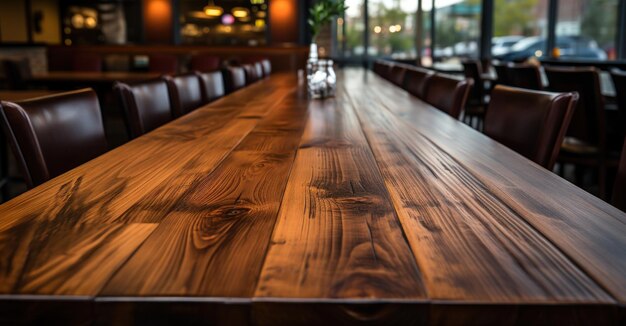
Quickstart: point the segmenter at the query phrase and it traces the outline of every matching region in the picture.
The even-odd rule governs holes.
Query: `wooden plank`
[[[294,163],[268,253],[264,264],[255,295],[256,302],[292,299],[302,300],[315,299],[323,301],[348,298],[352,299],[377,300],[389,298],[419,301],[426,297],[419,272],[404,237],[372,155],[354,114],[349,110],[345,110],[339,98],[311,102],[309,109],[309,119]],[[298,317],[281,311],[284,316]],[[264,310],[263,315],[271,312]]]
[[[253,128],[269,108],[266,96],[279,100],[287,95],[288,90],[272,86],[268,80],[265,92],[262,87],[251,88],[251,105],[228,108],[230,104],[239,104],[240,99],[219,101],[226,109],[210,107],[196,111],[176,121],[158,129],[58,177],[0,206],[0,280],[0,293],[58,294],[95,295],[101,287],[149,234],[145,229],[126,245],[124,241],[127,230],[139,229],[140,223],[157,223],[166,215],[164,211],[176,203],[176,198],[187,191],[188,183],[213,170]],[[241,117],[249,110],[256,113],[256,118]],[[101,272],[88,274],[95,265],[101,267]],[[100,244],[97,240],[112,240],[112,245]],[[91,248],[84,241],[95,243]],[[156,201],[157,198],[168,198],[164,201]],[[115,255],[110,250],[119,250]]]
[[[60,92],[45,90],[0,90],[0,100],[5,101],[10,101],[12,102],[17,101],[21,101],[41,97],[52,95]]]
[[[260,118],[238,117],[245,114],[246,110],[268,110],[266,96],[279,100],[287,94],[286,90],[273,87],[270,83],[266,89],[252,87],[241,95],[251,97],[251,103],[245,106],[240,105],[241,100],[227,98],[210,105],[205,109],[195,111],[171,123],[115,149],[0,206],[0,233],[23,219],[44,219],[55,214],[62,207],[73,215],[80,215],[85,222],[113,222],[141,198],[160,185],[164,187],[168,186],[170,177],[179,174],[181,170],[189,169],[188,163],[201,158],[201,162],[196,163],[208,172],[224,158],[254,127]],[[68,186],[73,191],[67,196],[72,202],[59,203],[59,194],[65,193]],[[73,186],[80,180],[79,187]]]
[[[612,302],[609,296],[571,262],[557,248],[525,222],[523,218],[504,203],[462,165],[411,127],[398,119],[358,88],[349,89],[354,106],[384,177],[405,232],[424,275],[429,295],[431,299],[502,303],[567,301],[574,302]]]
[[[63,221],[53,219],[47,222],[33,223],[26,223],[14,229],[12,234],[3,233],[1,256],[5,258],[0,291],[6,293],[85,296],[96,293],[112,273],[127,259],[155,228],[156,224],[113,224],[103,225],[87,224],[79,225],[70,219]]]
[[[111,280],[101,294],[106,297],[121,296],[194,296],[229,297],[252,297],[289,173],[298,144],[292,141],[301,137],[305,121],[306,103],[302,104],[287,101],[279,104],[225,160],[211,175],[197,175],[195,181],[186,187],[190,190],[180,197],[153,234],[137,252]],[[265,141],[264,146],[256,147],[258,136]]]
[[[485,191],[491,193],[539,232],[573,261],[575,265],[587,274],[607,292],[620,301],[623,306],[626,302],[626,228],[626,215],[618,210],[554,174],[542,168],[467,126],[429,107],[400,89],[386,86],[387,82],[367,72],[368,86],[365,96],[411,125],[437,146],[463,165],[485,187]],[[363,78],[363,72],[351,70],[341,77],[353,80]]]

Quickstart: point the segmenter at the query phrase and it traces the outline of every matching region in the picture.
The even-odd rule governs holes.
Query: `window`
[[[345,36],[342,41],[340,46],[343,52],[343,57],[349,59],[364,56],[365,52],[364,45],[364,34],[365,30],[364,21],[364,0],[345,0],[345,4],[348,8],[345,14],[345,18],[339,25],[344,30]]]
[[[479,48],[481,9],[481,0],[463,0],[459,1],[451,0],[435,0],[435,28],[434,59],[444,64],[457,67],[460,66],[460,58],[478,58],[479,52]]]
[[[417,1],[411,0],[369,0],[369,23],[368,30],[370,37],[370,45],[369,56],[385,57],[396,59],[405,59],[416,58],[416,40],[415,21],[417,10]]]
[[[556,26],[556,45],[558,49],[555,54],[562,58],[567,58],[601,60],[614,60],[616,56],[615,43],[617,27],[618,0],[559,0],[558,15]]]
[[[494,0],[494,26],[492,42],[492,55],[494,58],[508,61],[521,61],[533,56],[541,57],[549,54],[546,50],[548,7],[548,0],[518,0],[514,1],[502,0]]]
[[[479,58],[481,37],[482,0],[422,0],[422,16],[418,19],[417,0],[344,0],[349,7],[343,18],[338,19],[336,37],[338,48],[337,56],[349,63],[359,62],[367,57],[403,60],[416,58],[420,49],[421,63],[426,66],[434,65],[437,69],[456,70],[461,68],[460,60],[464,58]],[[491,54],[493,58],[505,61],[523,61],[531,57],[594,60],[618,60],[617,45],[620,0],[493,0],[493,36],[491,42]],[[550,4],[558,5],[556,21],[550,21]],[[555,49],[547,49],[549,35],[555,35]],[[368,40],[369,49],[365,50],[365,40]],[[555,31],[547,30],[554,25]],[[419,29],[423,32],[418,36]],[[421,29],[417,26],[421,22]]]

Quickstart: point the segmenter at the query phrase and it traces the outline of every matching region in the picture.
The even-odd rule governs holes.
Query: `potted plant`
[[[312,35],[312,39],[309,57],[312,58],[317,59],[317,48],[316,39],[321,29],[335,17],[341,15],[347,8],[345,5],[343,0],[318,0],[309,8],[309,14],[308,23],[310,27]]]

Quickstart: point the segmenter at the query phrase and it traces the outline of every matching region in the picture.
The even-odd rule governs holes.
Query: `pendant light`
[[[204,7],[203,10],[206,15],[212,17],[218,17],[222,15],[224,11],[223,8],[215,5],[213,0],[210,0],[207,6]]]

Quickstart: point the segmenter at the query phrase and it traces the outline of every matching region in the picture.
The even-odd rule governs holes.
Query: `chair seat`
[[[561,146],[561,155],[565,154],[584,155],[588,156],[589,155],[598,155],[602,152],[599,147],[592,145],[573,137],[565,137],[565,138]]]

